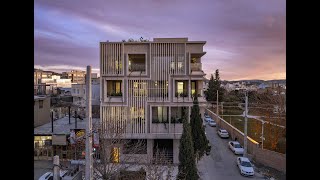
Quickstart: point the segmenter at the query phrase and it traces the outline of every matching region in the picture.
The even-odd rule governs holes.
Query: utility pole
[[[262,150],[263,148],[263,142],[265,138],[264,137],[264,121],[262,121],[262,135],[261,136],[262,142],[261,146],[262,144]]]
[[[60,165],[59,160],[59,156],[55,155],[57,156],[54,156],[53,163],[54,168],[53,169],[53,180],[60,180],[60,167],[59,169]]]
[[[222,110],[222,116],[223,114],[223,102],[221,102]]]
[[[69,115],[68,113],[69,120],[69,124],[71,124],[70,120],[71,116],[70,118],[71,114],[70,109],[72,107],[68,106],[68,111]]]
[[[92,140],[91,136],[92,132],[92,115],[91,96],[91,72],[91,66],[87,66],[86,79],[86,103],[86,120],[87,118],[86,127],[86,143],[85,162],[86,160],[85,169],[85,179],[87,180],[91,180],[93,179],[92,174],[93,176],[92,169]]]
[[[53,126],[54,116],[54,112],[52,110],[51,115],[51,128],[53,134]]]
[[[77,111],[75,111],[75,129],[77,129]]]
[[[245,93],[245,118],[244,133],[244,152],[243,156],[246,157],[247,155],[247,122],[248,106],[248,95],[246,90]]]
[[[219,116],[218,105],[218,89],[217,92],[217,106],[216,104],[217,107],[216,112],[217,116]]]

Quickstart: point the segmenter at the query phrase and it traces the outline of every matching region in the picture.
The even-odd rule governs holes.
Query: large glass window
[[[117,81],[113,80],[111,81],[107,81],[107,94],[110,96],[122,96],[122,81]]]
[[[178,82],[177,85],[177,92],[180,93],[178,94],[183,93],[184,86],[184,82]]]
[[[49,146],[53,145],[52,144],[52,137],[50,136],[34,136],[34,148],[41,148]]]
[[[128,65],[130,73],[132,71],[145,71],[146,69],[146,59],[145,54],[128,54],[129,58]]]
[[[158,107],[158,120],[161,122],[167,122],[168,120],[168,107]]]
[[[111,158],[113,163],[119,163],[120,161],[120,148],[118,147],[113,147],[111,150]]]
[[[121,91],[121,81],[117,81],[115,82],[114,83],[114,92],[116,93],[120,93]]]
[[[197,93],[196,86],[197,85],[196,81],[191,81],[191,91],[192,95],[198,94]]]

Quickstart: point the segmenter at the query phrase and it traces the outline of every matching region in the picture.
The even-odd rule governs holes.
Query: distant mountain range
[[[228,83],[232,83],[243,82],[251,84],[259,84],[263,83],[268,84],[273,83],[286,84],[286,79],[270,80],[264,80],[255,79],[251,80],[245,80],[231,81],[223,80],[222,83],[224,84]]]

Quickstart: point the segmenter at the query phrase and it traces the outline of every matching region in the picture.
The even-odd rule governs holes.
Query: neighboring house
[[[34,96],[34,127],[36,127],[47,123],[50,122],[51,118],[50,117],[50,97],[44,96]]]
[[[85,77],[86,71],[74,70],[69,71],[71,72],[62,72],[62,78],[65,79],[71,79],[72,84],[73,83],[80,84],[85,84]]]
[[[69,140],[71,130],[75,130],[78,132],[84,132],[86,125],[86,121],[81,119],[77,118],[77,124],[74,117],[71,117],[69,122],[69,117],[65,117],[58,119],[53,122],[53,129],[52,126],[52,122],[50,122],[34,128],[34,160],[52,160],[54,155],[59,155],[60,160],[83,159],[85,158],[81,154],[85,149],[85,145],[80,143],[76,150],[75,146],[71,144]],[[101,120],[96,118],[91,118],[94,125]],[[92,127],[95,129],[95,126]]]
[[[265,89],[270,86],[264,83],[261,83],[258,87],[258,89]]]
[[[73,84],[71,90],[71,94],[73,97],[73,103],[81,107],[86,107],[86,84]],[[91,91],[92,106],[100,106],[100,83],[92,83],[91,87],[92,87]]]
[[[150,161],[149,157],[155,155],[154,148],[156,147],[165,149],[170,160],[175,164],[179,163],[179,147],[182,129],[181,115],[183,111],[187,114],[188,122],[193,103],[192,98],[192,94],[198,94],[201,113],[203,114],[204,110],[205,100],[203,94],[203,83],[205,74],[202,70],[201,57],[207,53],[203,51],[203,47],[207,41],[188,41],[188,38],[155,38],[151,42],[100,42],[100,60],[101,96],[101,116],[102,127],[109,127],[109,125],[123,129],[123,139],[144,139],[147,144],[147,149],[145,154],[136,154],[145,161]],[[119,154],[112,154],[118,157],[124,156],[123,149],[120,144],[119,147],[113,147],[113,151]]]
[[[71,88],[71,86],[73,83],[72,84],[71,79],[61,79],[60,76],[56,75],[52,75],[51,78],[43,78],[41,79],[41,83],[48,85],[53,85],[57,87],[58,88]]]
[[[49,77],[49,80],[52,76],[53,75],[58,75],[60,76],[61,74],[51,71],[44,71],[40,69],[35,69],[34,67],[34,83],[35,85],[41,83],[41,79],[48,79]]]
[[[73,104],[74,104],[81,107],[85,107],[86,105],[84,98],[85,98],[86,85],[84,84],[73,84],[71,88],[71,94],[73,98]]]
[[[98,78],[98,74],[96,73],[91,73],[91,78],[93,79],[97,79]]]
[[[224,88],[229,92],[235,89],[235,86],[233,84],[229,83],[228,82],[225,86],[224,84]]]

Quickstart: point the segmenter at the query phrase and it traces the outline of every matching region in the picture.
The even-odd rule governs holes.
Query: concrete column
[[[147,139],[147,153],[149,158],[148,161],[150,163],[153,157],[153,152],[154,140],[152,139]]]
[[[178,139],[173,139],[173,162],[174,164],[178,164],[179,162],[179,150],[180,140]]]
[[[191,95],[191,81],[189,78],[188,83],[188,100],[190,101],[192,96]]]
[[[91,82],[91,66],[87,66],[87,72],[86,96],[87,96],[86,101],[87,99],[86,108],[86,121],[87,119],[86,126],[86,149],[85,158],[86,162],[85,167],[85,176],[86,180],[92,180],[92,140],[91,136],[92,132],[92,113],[91,98],[92,94],[91,89],[92,91]]]
[[[54,156],[53,163],[54,166],[53,171],[53,180],[60,180],[60,170],[59,165],[60,167],[59,160],[59,156],[55,155],[57,156]]]
[[[167,107],[169,108],[169,113],[168,111],[169,115],[169,117],[168,115],[169,119],[169,131],[167,132],[171,133],[171,106]]]

